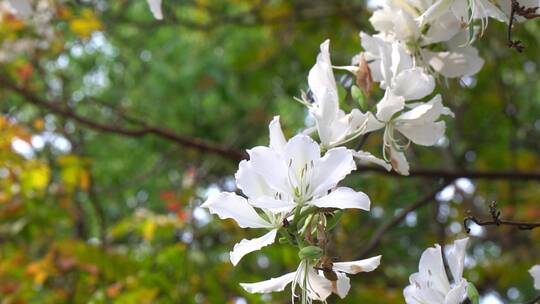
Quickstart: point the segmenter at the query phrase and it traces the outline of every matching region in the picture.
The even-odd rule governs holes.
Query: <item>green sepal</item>
[[[475,284],[469,283],[467,287],[467,293],[468,297],[471,302],[471,304],[479,304],[479,295],[478,291],[474,285]]]

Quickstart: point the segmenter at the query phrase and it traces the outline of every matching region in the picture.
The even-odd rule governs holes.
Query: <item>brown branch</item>
[[[463,224],[465,228],[467,233],[470,233],[471,228],[470,230],[469,226],[470,222],[474,222],[476,224],[480,226],[510,226],[515,227],[520,230],[532,230],[540,227],[540,223],[532,223],[522,222],[518,221],[504,220],[500,218],[502,212],[497,209],[497,202],[492,202],[489,207],[489,212],[491,216],[491,220],[484,221],[479,219],[472,215],[465,218]]]
[[[370,240],[358,256],[357,259],[361,259],[364,258],[379,246],[384,236],[388,231],[397,226],[406,218],[408,214],[432,202],[437,194],[438,193],[453,182],[453,180],[446,180],[429,193],[412,204],[403,209],[399,212],[390,220],[385,223],[377,229]]]
[[[406,178],[414,177],[421,178],[438,179],[440,178],[450,180],[460,178],[462,178],[496,180],[531,180],[540,181],[540,172],[530,172],[508,171],[469,171],[461,170],[463,171],[438,169],[414,169],[410,170],[410,174],[406,176],[401,175],[393,171],[388,172],[383,167],[363,166],[358,166],[357,174],[362,174],[366,172],[381,174],[395,177]]]
[[[246,153],[240,150],[220,144],[209,142],[203,139],[190,137],[179,134],[171,130],[160,128],[156,126],[150,125],[138,119],[123,114],[120,118],[140,126],[137,128],[130,128],[102,123],[78,114],[71,109],[65,107],[59,103],[45,100],[39,97],[25,88],[18,86],[4,77],[0,76],[0,87],[16,93],[22,97],[28,102],[51,112],[73,120],[91,129],[109,133],[131,137],[143,137],[147,135],[153,135],[174,142],[178,144],[205,152],[219,155],[233,161],[239,161],[247,157]],[[414,177],[419,178],[452,180],[459,178],[481,179],[492,180],[529,180],[540,181],[540,172],[496,171],[461,171],[437,169],[412,169],[409,176],[403,176],[393,172],[389,172],[380,167],[366,166],[358,166],[357,173],[361,174],[366,173],[375,173],[400,178]]]
[[[524,303],[525,304],[536,304],[540,302],[540,295],[537,295],[536,297]]]
[[[127,136],[132,137],[143,137],[147,135],[154,135],[177,143],[184,146],[219,155],[232,160],[240,160],[245,158],[246,154],[239,150],[219,144],[209,142],[199,138],[195,138],[182,135],[170,130],[157,127],[152,125],[144,124],[137,128],[129,128],[118,126],[110,125],[93,120],[83,116],[70,109],[63,106],[59,103],[44,100],[28,90],[15,84],[4,77],[0,76],[0,87],[7,89],[23,97],[29,102],[39,107],[44,108],[51,112],[73,120],[89,128],[100,131]]]

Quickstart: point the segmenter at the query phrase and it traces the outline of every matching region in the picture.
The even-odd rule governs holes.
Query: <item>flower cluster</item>
[[[34,52],[49,49],[57,37],[54,27],[51,22],[55,15],[54,2],[49,0],[36,0],[32,2],[29,0],[0,0],[0,23],[12,30],[15,34],[0,38],[0,62],[10,62],[22,54],[30,54]],[[24,32],[25,34],[17,38],[16,34]],[[25,33],[30,31],[31,35]]]

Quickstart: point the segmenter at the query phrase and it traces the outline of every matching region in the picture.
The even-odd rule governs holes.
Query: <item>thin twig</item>
[[[534,298],[524,303],[525,304],[536,304],[540,302],[540,294],[538,295]]]
[[[480,226],[510,226],[515,227],[520,230],[532,230],[540,227],[540,223],[534,223],[522,222],[518,221],[504,220],[500,218],[502,212],[497,209],[497,202],[492,202],[489,207],[489,212],[491,216],[491,220],[484,221],[477,218],[471,215],[465,218],[463,223],[467,233],[470,233],[471,228],[470,230],[469,226],[470,222],[474,222],[476,224]]]
[[[540,16],[536,12],[538,9],[538,7],[529,7],[523,6],[516,0],[511,0],[511,13],[509,19],[507,41],[508,39],[508,47],[516,49],[519,52],[523,52],[524,46],[521,40],[512,40],[512,29],[516,20],[516,16],[520,16],[530,20],[536,18]]]

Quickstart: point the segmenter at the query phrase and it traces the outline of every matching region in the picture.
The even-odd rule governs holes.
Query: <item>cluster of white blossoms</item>
[[[347,274],[374,271],[379,265],[382,256],[351,262],[339,262],[332,256],[328,246],[329,231],[336,223],[342,209],[358,209],[370,211],[370,199],[363,193],[337,184],[356,168],[356,161],[373,163],[405,175],[409,175],[409,165],[404,152],[411,143],[426,146],[433,146],[444,136],[446,126],[441,117],[454,117],[452,111],[443,105],[442,97],[434,92],[437,79],[471,76],[480,70],[484,62],[472,44],[485,29],[490,18],[505,22],[510,19],[507,4],[500,5],[487,0],[388,0],[382,7],[374,11],[370,21],[378,33],[374,35],[359,33],[364,51],[354,57],[350,66],[332,66],[328,40],[320,44],[320,53],[308,76],[309,91],[298,100],[307,108],[316,125],[287,140],[283,134],[278,116],[269,125],[270,145],[248,150],[249,160],[242,161],[235,176],[238,187],[244,196],[234,193],[222,193],[211,196],[202,206],[223,219],[234,219],[241,228],[265,229],[266,233],[259,238],[239,241],[230,253],[230,260],[235,265],[247,254],[279,241],[298,247],[299,265],[296,271],[261,282],[240,284],[247,291],[253,293],[266,293],[282,291],[291,283],[293,303],[298,297],[302,303],[310,303],[314,300],[325,301],[333,293],[342,298],[346,296],[351,286]],[[427,249],[421,257],[418,272],[410,276],[410,285],[403,290],[407,304],[458,304],[478,296],[476,290],[463,276],[465,253],[468,238],[458,240],[445,251],[446,260],[440,246]],[[356,108],[347,113],[340,108],[340,99],[334,69],[346,70],[356,77],[357,89],[362,91],[369,98],[374,82],[385,92],[380,100],[365,112]],[[368,152],[344,147],[349,142],[382,129],[382,158],[377,157]],[[540,265],[531,269],[538,289],[540,282]],[[149,1],[154,12],[158,9],[159,1]],[[445,259],[451,273],[452,282],[446,273]]]
[[[25,30],[30,30],[33,34],[20,37],[14,37],[8,36],[4,37],[0,37],[0,62],[11,62],[18,56],[25,54],[31,54],[36,51],[49,49],[56,37],[56,33],[54,27],[51,22],[55,15],[54,6],[55,1],[51,0],[0,0],[0,23],[9,23],[14,24],[14,27],[19,27],[22,21],[26,27]]]

